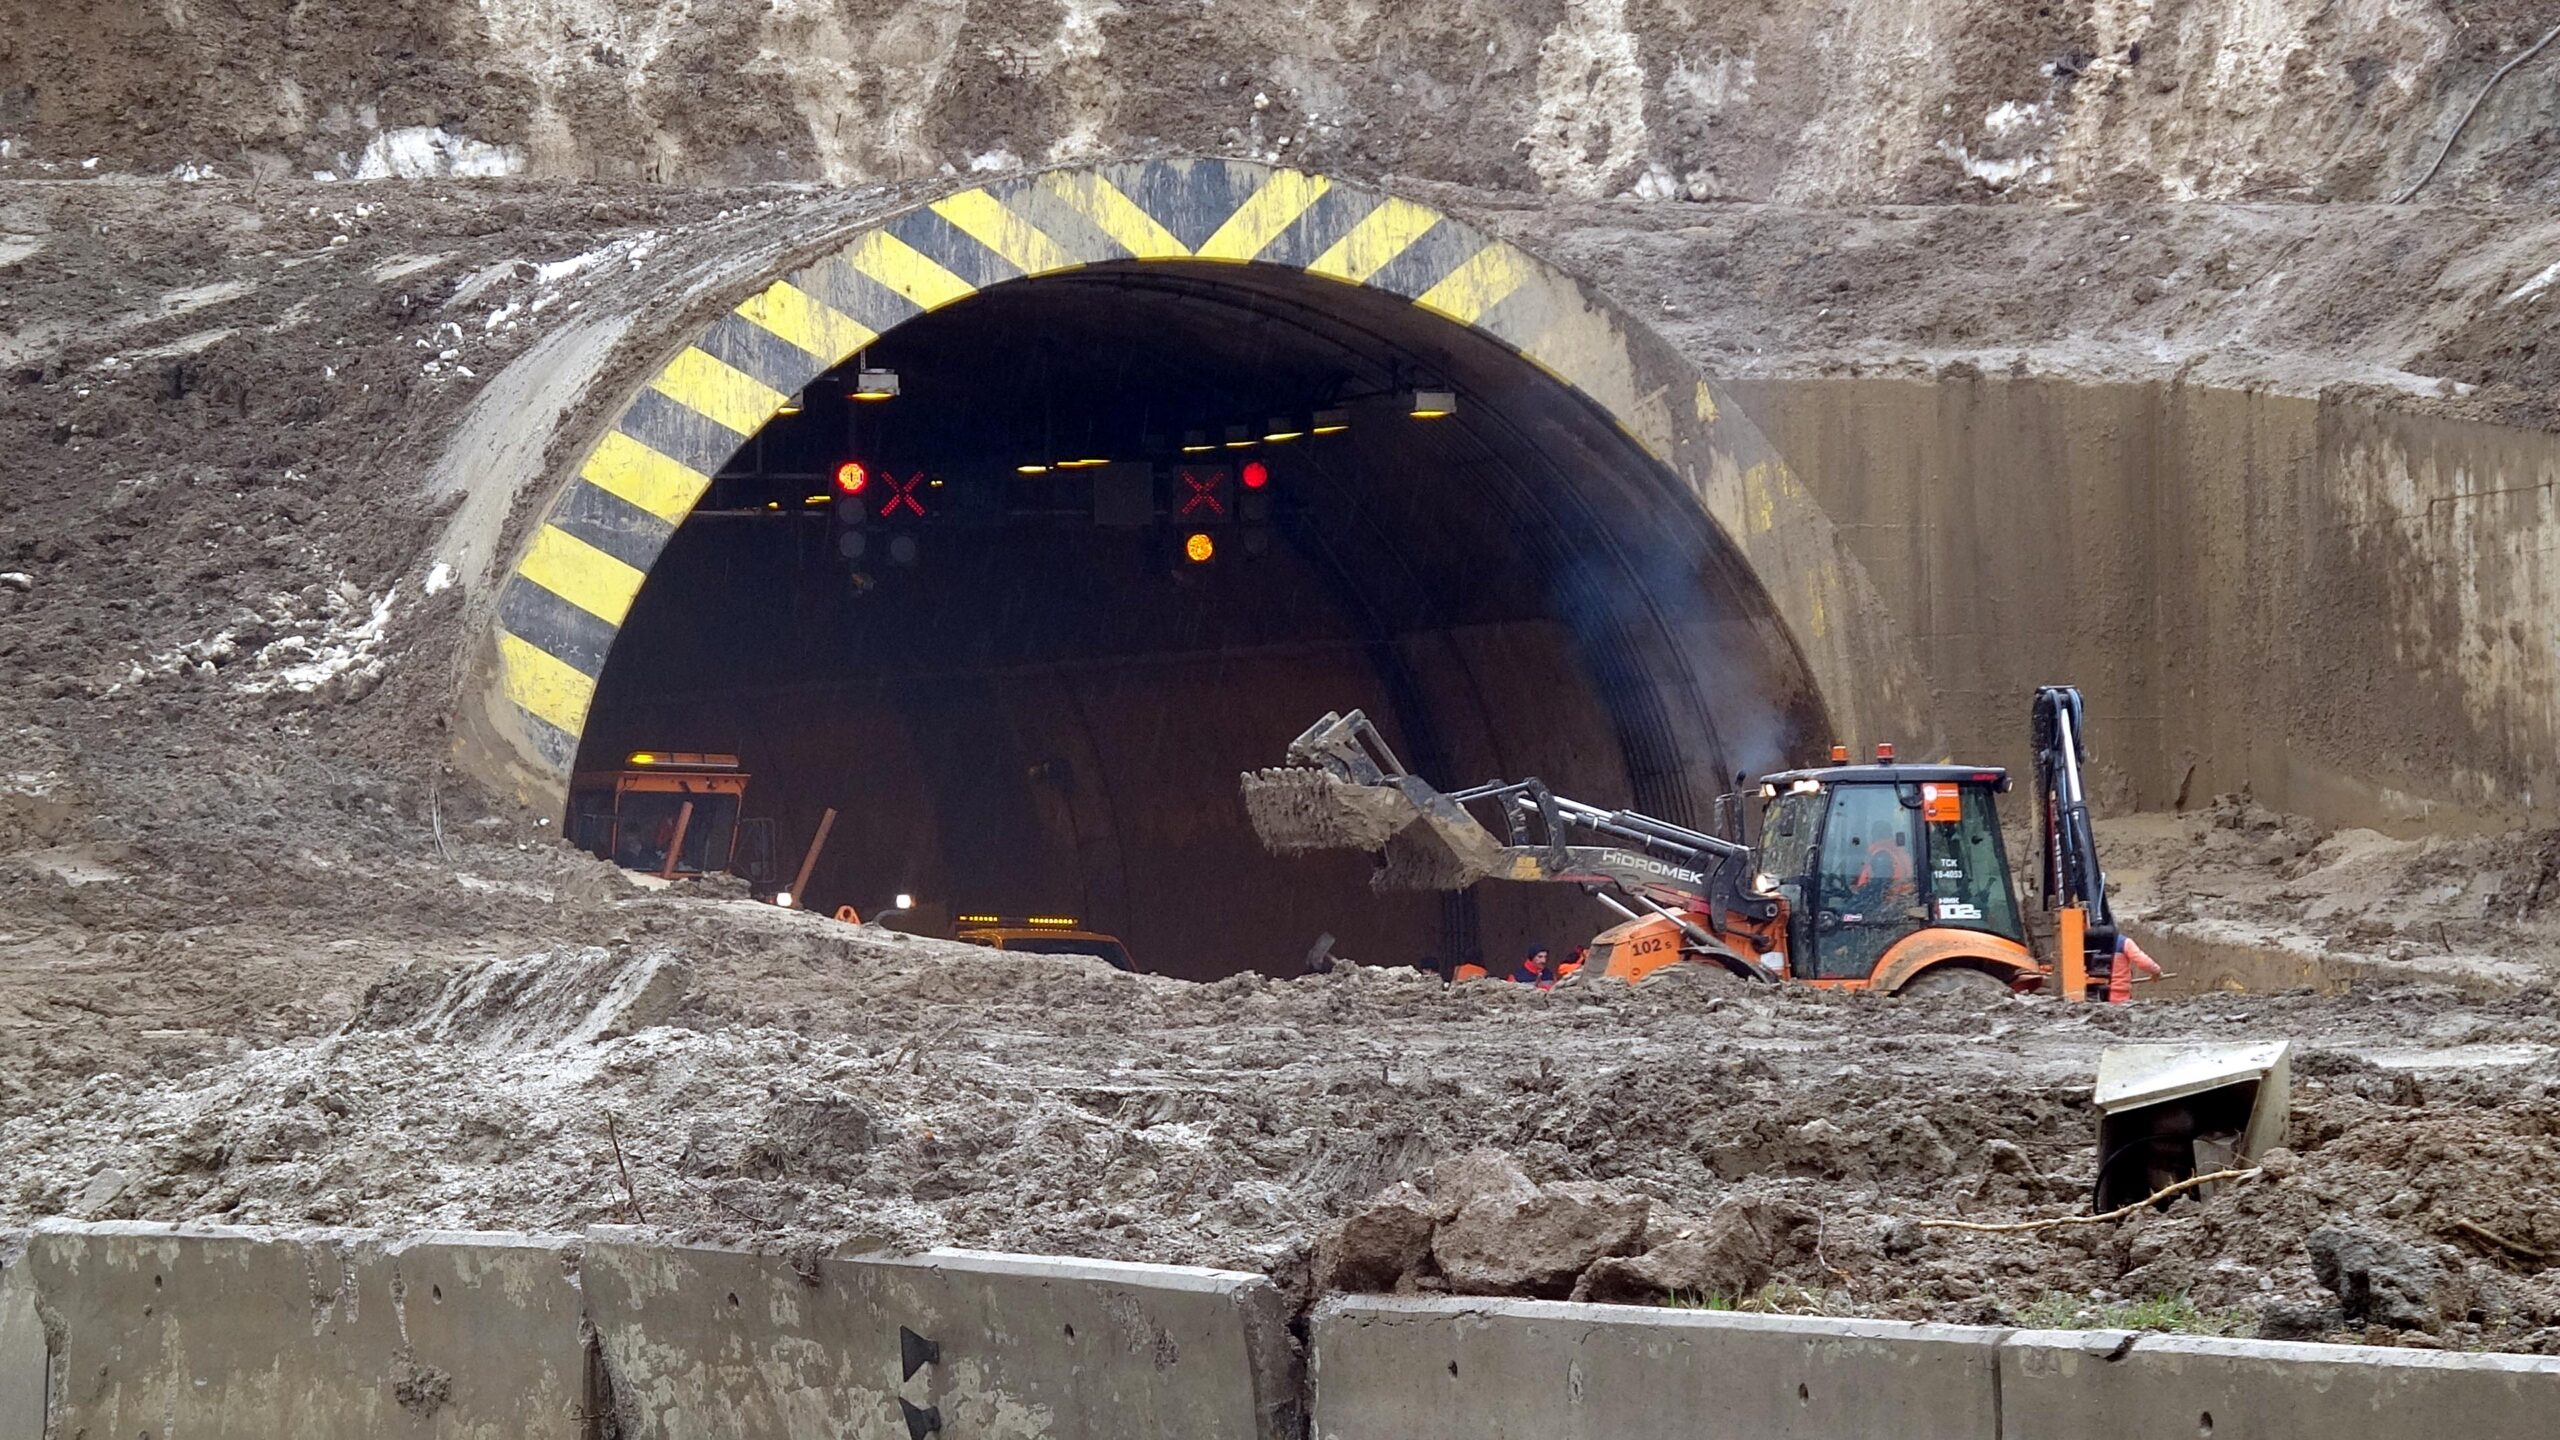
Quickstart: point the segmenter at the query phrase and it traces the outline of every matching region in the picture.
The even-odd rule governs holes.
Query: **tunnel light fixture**
[[[1052,467],[1045,463],[1025,463],[1015,467],[1015,473],[1027,476],[1034,476],[1048,473]]]
[[[1257,442],[1255,434],[1251,427],[1240,425],[1232,425],[1225,428],[1224,435],[1224,448],[1235,450],[1249,448]]]
[[[1216,552],[1215,541],[1206,531],[1195,531],[1187,535],[1183,543],[1184,558],[1191,564],[1206,564],[1214,558]]]
[[[835,496],[822,493],[805,496],[803,500],[804,506],[818,506],[832,504]]]
[[[1107,458],[1084,457],[1056,462],[1056,469],[1077,470],[1099,468],[1112,463]]]
[[[897,371],[884,368],[865,368],[858,371],[855,385],[849,396],[854,401],[868,403],[886,401],[900,395],[900,378]]]
[[[1311,433],[1318,436],[1324,436],[1342,433],[1350,428],[1350,411],[1345,408],[1330,408],[1316,411],[1312,416]]]
[[[777,416],[791,416],[801,414],[805,408],[805,391],[795,391],[788,394],[777,409]]]
[[[1283,443],[1303,437],[1307,432],[1306,422],[1298,416],[1273,416],[1267,422],[1262,438],[1266,443]]]
[[[654,752],[633,752],[628,758],[628,762],[632,767],[643,768],[655,765],[659,758]]]
[[[1180,449],[1183,454],[1201,454],[1213,452],[1217,447],[1205,430],[1192,429],[1185,432]]]
[[[1407,397],[1409,414],[1412,418],[1422,420],[1444,418],[1457,412],[1457,393],[1447,389],[1416,389],[1409,392]]]

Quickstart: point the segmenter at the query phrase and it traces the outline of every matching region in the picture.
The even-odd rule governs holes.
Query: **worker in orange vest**
[[[1869,846],[1865,862],[1854,881],[1853,894],[1870,910],[1887,911],[1917,903],[1916,873],[1912,855],[1899,833],[1880,837]]]
[[[2106,994],[2107,1003],[2120,1004],[2129,1002],[2137,971],[2151,979],[2163,975],[2162,968],[2126,933],[2119,931],[2111,964]]]

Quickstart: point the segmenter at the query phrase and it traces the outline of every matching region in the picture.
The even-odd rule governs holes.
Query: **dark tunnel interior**
[[[1680,481],[1585,400],[1504,347],[1389,296],[1265,266],[1101,266],[993,289],[903,326],[816,384],[731,461],[650,574],[613,649],[582,744],[581,771],[615,770],[633,750],[730,751],[750,776],[743,813],[771,817],[786,877],[829,807],[839,814],[802,902],[872,915],[902,891],[917,901],[896,927],[947,935],[958,914],[1055,915],[1122,937],[1139,969],[1203,979],[1250,969],[1294,974],[1320,934],[1362,964],[1465,958],[1504,968],[1533,946],[1578,945],[1614,917],[1570,888],[1487,885],[1466,896],[1372,894],[1367,856],[1272,857],[1256,844],[1236,792],[1237,772],[1278,762],[1289,739],[1327,710],[1366,709],[1414,770],[1444,787],[1536,774],[1569,796],[1703,825],[1734,775],[1801,757],[1819,716],[1800,662],[1743,565]],[[895,372],[895,397],[857,400],[863,372]],[[1454,394],[1454,414],[1418,419],[1414,392]]]

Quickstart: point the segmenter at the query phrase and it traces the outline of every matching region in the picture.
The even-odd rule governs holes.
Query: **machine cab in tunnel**
[[[2006,772],[1992,768],[1891,763],[1787,771],[1764,779],[1762,793],[1767,802],[1760,855],[1763,872],[1787,900],[1789,965],[1796,979],[1854,985],[1876,978],[1901,945],[1924,932],[1960,944],[1966,932],[2000,942],[1999,952],[2023,949],[2025,937],[1993,798],[2009,786]]]
[[[740,819],[740,810],[748,780],[735,755],[669,751],[631,752],[625,770],[581,772],[572,779],[569,838],[580,848],[630,870],[672,879],[733,871],[758,884],[771,878],[772,821]]]

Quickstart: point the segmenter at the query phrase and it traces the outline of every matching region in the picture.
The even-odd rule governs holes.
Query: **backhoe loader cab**
[[[733,871],[760,885],[770,880],[772,868],[772,821],[740,819],[740,810],[749,779],[733,755],[668,751],[641,751],[631,754],[624,770],[580,772],[571,781],[570,840],[581,849],[631,870],[673,879]]]
[[[2009,786],[2001,769],[1886,763],[1790,771],[1764,778],[1760,875],[1785,901],[1784,950],[1788,977],[1825,985],[1883,985],[1886,989],[1926,966],[1913,962],[1948,959],[1961,951],[1972,968],[2013,984],[2031,984],[2040,973],[2030,954],[1994,799]]]

